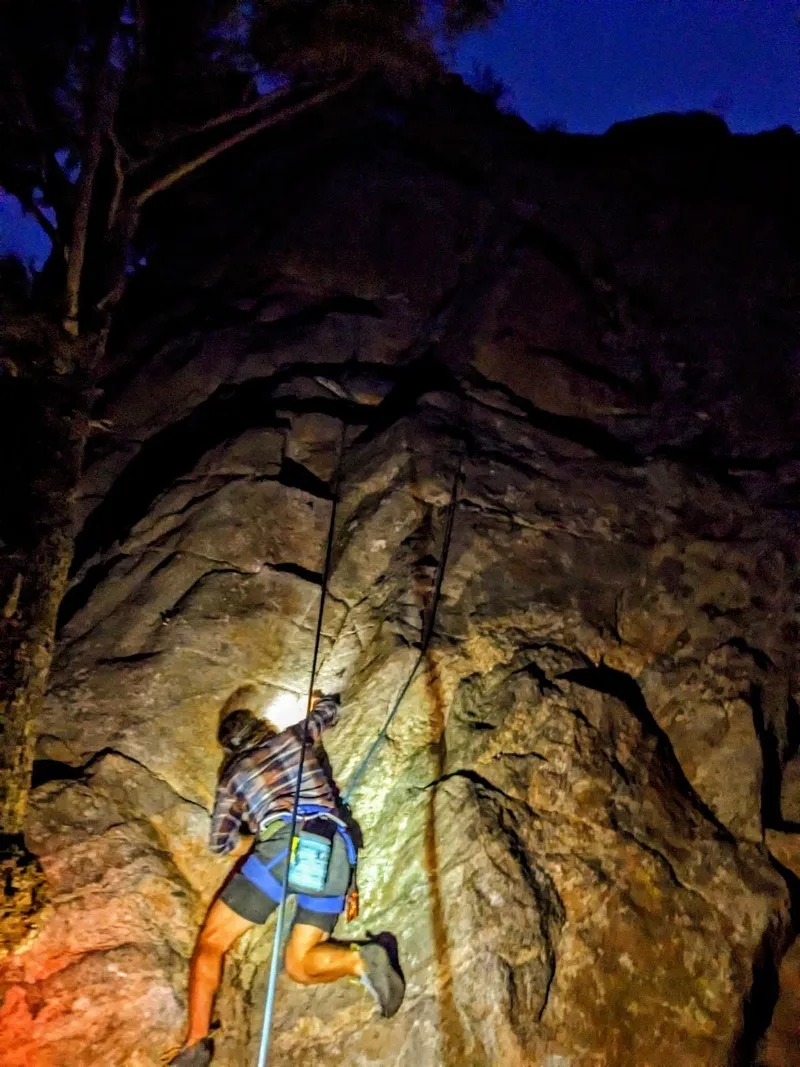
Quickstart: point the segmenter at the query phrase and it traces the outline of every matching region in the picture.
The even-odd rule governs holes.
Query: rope
[[[437,609],[439,603],[444,575],[451,542],[454,520],[463,465],[463,453],[461,453],[452,486],[443,538],[442,551],[437,569],[433,595],[422,633],[419,653],[412,669],[395,700],[382,728],[354,773],[342,799],[343,803],[347,804],[380,746],[387,737],[389,728],[426,655],[433,634]]]
[[[324,611],[331,569],[340,480],[346,433],[346,422],[342,422],[342,435],[333,486],[331,510],[314,645],[306,711],[304,719],[301,751],[293,802],[290,825],[290,854],[296,831],[306,749],[309,740],[308,729],[322,633]],[[265,1067],[268,1061],[277,979],[279,970],[289,882],[289,859],[287,856],[283,878],[270,966],[258,1059],[258,1067]]]
[[[395,700],[392,708],[382,728],[359,765],[342,799],[346,803],[358,785],[365,771],[383,741],[404,697],[425,657],[432,637],[451,540],[463,464],[461,453],[453,482],[446,519],[441,556],[439,561],[431,604],[423,628],[419,653],[413,668]],[[295,839],[306,749],[308,742],[308,727],[320,648],[325,604],[330,576],[341,470],[345,439],[346,426],[343,422],[342,436],[333,489],[332,504],[321,590],[306,711],[303,723],[302,746],[294,795],[290,825],[290,843]],[[257,1067],[265,1067],[268,1061],[278,973],[279,971],[287,900],[289,893],[289,863],[288,858],[284,871],[271,958]]]

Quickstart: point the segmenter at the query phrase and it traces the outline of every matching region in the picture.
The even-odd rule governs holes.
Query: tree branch
[[[364,72],[360,72],[339,83],[315,94],[301,103],[290,106],[275,114],[269,115],[252,125],[213,146],[196,157],[185,162],[153,182],[134,198],[134,206],[139,207],[155,194],[171,186],[185,176],[231,148],[270,126],[279,124],[344,92],[353,86],[364,76]]]
[[[292,91],[291,86],[262,97],[250,104],[238,107],[215,117],[200,125],[186,128],[164,142],[160,147],[161,152],[171,148],[187,139],[233,121],[259,112],[274,104],[278,100],[290,95]],[[131,168],[132,173],[153,162],[152,156],[136,161]]]
[[[116,12],[106,27],[106,32],[97,50],[102,59],[94,94],[92,121],[79,176],[67,267],[65,290],[65,317],[62,324],[65,331],[73,337],[78,336],[81,280],[85,258],[88,228],[97,171],[102,155],[103,143],[108,133],[116,107],[119,92],[120,76],[114,67],[112,55],[122,7],[118,5]]]
[[[55,247],[60,246],[61,240],[57,227],[53,225],[41,209],[35,202],[31,202],[30,209],[35,216],[39,224],[48,236]]]
[[[107,225],[110,230],[114,225],[121,200],[126,173],[124,162],[126,154],[114,130],[113,121],[109,128],[109,137],[112,143],[114,151],[113,165],[116,180],[113,194],[108,213]]]
[[[139,62],[143,63],[145,58],[146,24],[146,15],[144,7],[143,0],[135,0],[134,9],[136,24],[137,49]]]
[[[243,118],[259,111],[281,99],[287,97],[295,90],[290,86],[277,89],[272,93],[264,95],[250,104],[240,106],[210,120],[206,123],[192,130],[184,131],[180,136],[187,136],[194,133],[199,133],[226,123],[238,118]]]

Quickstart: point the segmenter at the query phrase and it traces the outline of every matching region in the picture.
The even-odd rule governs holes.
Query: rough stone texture
[[[796,940],[781,961],[778,977],[780,995],[767,1032],[759,1047],[756,1063],[758,1067],[797,1067],[800,1061],[800,940]]]
[[[338,134],[275,140],[269,161],[243,153],[233,173],[213,169],[167,205],[158,252],[128,294],[128,321],[101,409],[114,428],[95,445],[83,492],[84,526],[42,735],[28,836],[49,877],[54,914],[38,940],[2,965],[3,1065],[153,1067],[181,1031],[187,960],[203,911],[230,865],[208,856],[204,845],[220,754],[214,740],[221,704],[239,684],[258,685],[266,711],[280,694],[306,690],[337,451],[346,436],[332,579],[323,630],[321,685],[343,691],[344,716],[325,744],[340,782],[349,780],[413,667],[425,599],[459,456],[463,477],[435,639],[353,804],[365,838],[360,879],[365,914],[345,935],[394,930],[409,984],[406,1004],[393,1022],[378,1022],[360,986],[300,989],[281,977],[275,1024],[276,1063],[413,1067],[735,1067],[751,1062],[777,999],[774,975],[793,936],[789,902],[796,889],[785,854],[788,772],[798,744],[797,691],[796,366],[790,313],[792,249],[782,236],[783,187],[767,166],[778,153],[796,170],[795,139],[734,140],[716,126],[694,126],[619,128],[603,139],[542,139],[455,93],[390,112],[337,114]],[[230,956],[219,1006],[218,1064],[254,1061],[272,930],[249,933]],[[786,1014],[795,971],[785,965],[775,1026]],[[232,192],[223,224],[209,199],[219,188]]]
[[[781,794],[780,798],[782,819],[787,823],[800,824],[800,758],[794,758],[788,762],[784,768],[781,783]]]
[[[0,941],[0,958],[13,951],[17,951],[36,938],[42,924],[49,918],[47,881],[40,863],[36,857],[25,851],[18,844],[6,848],[6,853],[0,861],[0,882],[5,889],[0,921],[4,935]]]
[[[765,834],[765,842],[772,856],[785,868],[800,879],[800,834],[783,832],[776,830],[767,830]]]

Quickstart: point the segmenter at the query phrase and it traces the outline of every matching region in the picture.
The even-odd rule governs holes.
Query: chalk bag
[[[309,831],[301,830],[293,842],[289,874],[290,887],[296,891],[315,893],[320,893],[325,889],[332,852],[332,841],[322,835]]]

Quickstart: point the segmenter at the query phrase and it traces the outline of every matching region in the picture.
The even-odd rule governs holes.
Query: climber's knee
[[[313,979],[306,967],[305,957],[298,957],[287,952],[285,960],[285,970],[290,979],[299,984],[304,985],[312,984]]]
[[[287,975],[294,981],[300,984],[307,985],[319,981],[319,976],[316,969],[312,965],[312,953],[317,946],[328,940],[330,935],[326,932],[315,927],[298,922],[293,928],[287,947],[284,964]]]
[[[254,924],[240,916],[221,900],[217,900],[211,907],[198,936],[195,953],[206,955],[224,955],[241,934]]]

